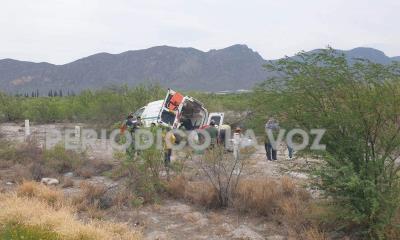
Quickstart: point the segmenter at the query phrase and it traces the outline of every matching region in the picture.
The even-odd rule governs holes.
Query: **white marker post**
[[[30,124],[28,119],[26,120],[25,121],[25,137],[28,137],[30,134]]]
[[[75,126],[75,138],[79,141],[81,133],[81,131],[80,126]]]

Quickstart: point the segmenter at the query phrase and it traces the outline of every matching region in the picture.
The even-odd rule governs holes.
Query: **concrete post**
[[[75,138],[79,140],[81,135],[81,131],[80,126],[75,126]]]
[[[25,137],[27,137],[31,134],[30,129],[30,123],[28,119],[26,119],[25,122]]]

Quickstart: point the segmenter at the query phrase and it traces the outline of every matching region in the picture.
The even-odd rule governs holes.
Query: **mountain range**
[[[39,90],[42,95],[46,95],[51,90],[59,90],[79,92],[84,89],[97,89],[110,86],[126,84],[132,87],[141,83],[157,83],[162,86],[183,90],[217,91],[228,90],[251,89],[255,84],[267,79],[271,74],[262,67],[267,61],[258,53],[245,45],[238,44],[218,50],[201,51],[194,48],[182,48],[166,46],[159,46],[141,50],[129,51],[118,54],[100,53],[93,55],[62,65],[57,65],[43,62],[38,63],[6,59],[0,60],[0,90],[10,93],[21,93]],[[348,59],[357,58],[364,58],[377,63],[387,64],[393,61],[400,61],[400,57],[388,57],[381,51],[371,48],[363,48],[359,47],[348,51],[337,50],[344,53]]]

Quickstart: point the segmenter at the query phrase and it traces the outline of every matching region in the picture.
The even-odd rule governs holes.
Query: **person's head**
[[[156,125],[153,121],[153,123],[151,123],[151,127],[153,128],[157,126]]]
[[[237,133],[241,133],[241,129],[238,125],[238,127],[236,127],[234,132]]]
[[[137,116],[136,120],[139,121],[141,120],[141,117],[139,116]]]
[[[210,126],[215,126],[215,121],[213,120],[210,121]]]
[[[131,112],[127,117],[127,119],[131,120],[132,118],[133,120],[133,114]]]

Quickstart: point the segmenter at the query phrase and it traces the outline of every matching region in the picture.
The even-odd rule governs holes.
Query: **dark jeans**
[[[274,149],[273,148],[271,144],[269,143],[265,143],[265,148],[268,161],[269,160],[277,160],[277,151]]]
[[[164,161],[165,167],[169,167],[171,161],[172,149],[166,149],[164,155]]]
[[[288,147],[288,152],[289,158],[292,158],[293,156],[293,147],[292,149],[289,145]]]

